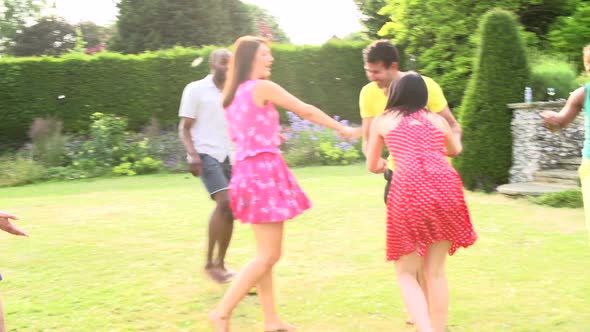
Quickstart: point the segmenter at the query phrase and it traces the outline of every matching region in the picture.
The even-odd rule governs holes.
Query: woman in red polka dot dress
[[[395,263],[400,288],[405,304],[419,331],[444,331],[448,314],[448,292],[445,271],[445,260],[447,253],[451,255],[460,247],[468,247],[476,241],[477,236],[472,226],[464,197],[461,179],[446,157],[455,156],[461,152],[461,142],[455,138],[446,121],[441,117],[424,109],[428,98],[427,86],[419,74],[410,72],[391,86],[385,113],[374,120],[367,149],[367,165],[370,171],[381,174],[387,167],[386,161],[379,157],[384,143],[395,160],[395,169],[387,202],[387,231],[386,250],[387,260]],[[416,279],[420,266],[425,270],[427,295],[423,292]]]

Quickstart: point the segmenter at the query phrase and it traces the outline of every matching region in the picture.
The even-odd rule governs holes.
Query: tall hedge
[[[480,39],[473,73],[464,96],[460,113],[460,120],[463,130],[463,153],[454,163],[468,189],[482,189],[489,192],[498,185],[508,182],[512,155],[511,112],[506,105],[523,100],[523,93],[529,72],[525,48],[518,30],[518,24],[514,15],[510,12],[494,8],[483,16],[479,27]]]
[[[155,116],[163,125],[176,123],[178,107],[182,90],[187,83],[201,78],[208,73],[207,58],[213,47],[208,47],[201,49],[176,48],[170,50],[134,55],[123,55],[116,53],[104,53],[93,56],[73,55],[57,58],[50,57],[30,58],[0,58],[0,148],[15,147],[27,141],[27,132],[34,118],[50,116],[63,120],[66,132],[81,133],[88,127],[90,115],[95,112],[110,113],[128,117],[131,129],[139,129]],[[366,81],[362,61],[362,49],[367,44],[332,42],[320,47],[307,46],[273,45],[273,53],[275,60],[273,67],[273,79],[305,101],[318,106],[328,112],[359,123],[358,93]],[[206,60],[195,69],[189,65],[198,56]]]

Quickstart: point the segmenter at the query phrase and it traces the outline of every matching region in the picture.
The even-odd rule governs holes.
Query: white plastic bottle
[[[527,86],[528,87],[525,87],[524,95],[524,99],[525,103],[531,103],[533,98],[532,93],[532,88]]]

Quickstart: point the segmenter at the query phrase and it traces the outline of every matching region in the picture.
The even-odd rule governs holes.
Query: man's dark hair
[[[379,40],[372,43],[363,50],[363,58],[365,63],[377,63],[382,62],[385,67],[390,67],[392,63],[399,63],[399,53],[396,47],[390,41],[386,40]]]

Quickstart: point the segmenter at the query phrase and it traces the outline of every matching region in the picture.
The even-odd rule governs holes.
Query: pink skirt
[[[281,222],[293,218],[311,207],[311,202],[302,190],[280,154],[270,153],[261,153],[236,162],[232,169],[232,175],[229,187],[230,202],[234,217],[244,223]]]

